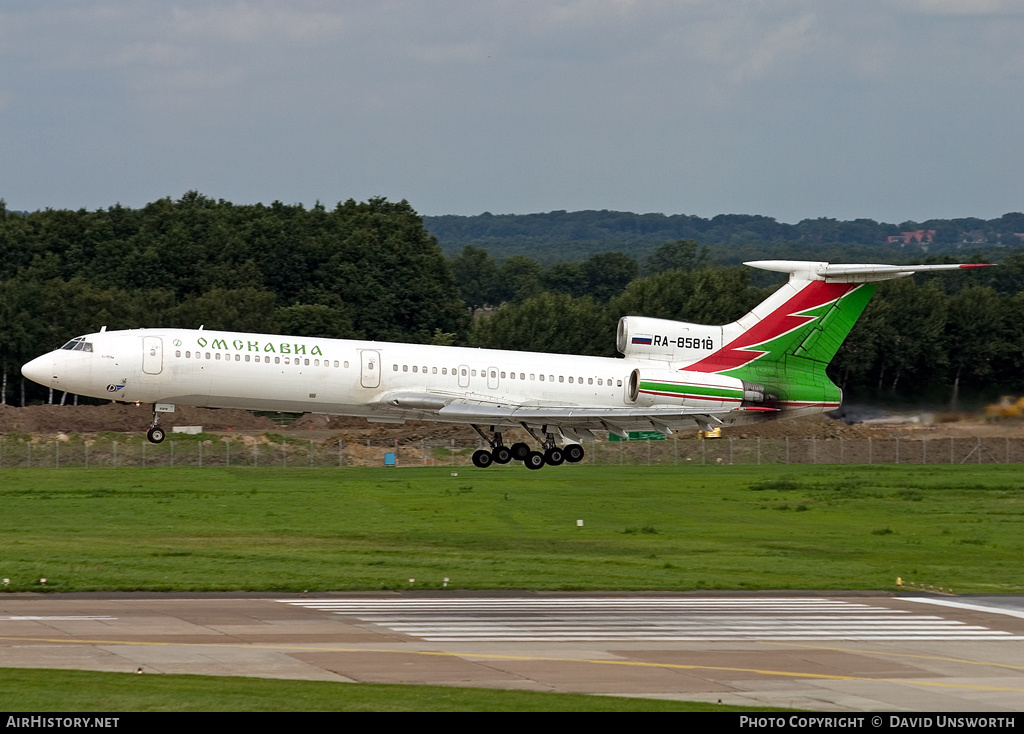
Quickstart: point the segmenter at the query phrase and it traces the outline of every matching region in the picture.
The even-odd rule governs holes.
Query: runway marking
[[[636,599],[579,598],[575,599],[486,599],[310,600],[278,599],[280,603],[357,618],[361,622],[379,625],[391,631],[434,642],[629,641],[680,641],[814,639],[967,641],[972,640],[1018,640],[1024,637],[1004,631],[935,616],[841,600],[808,598],[776,599],[658,598]]]
[[[116,620],[116,617],[106,616],[0,616],[0,621],[107,621]]]
[[[258,650],[272,650],[286,652],[328,652],[370,654],[392,654],[482,660],[573,663],[679,670],[743,673],[786,678],[845,681],[882,682],[937,688],[947,688],[997,692],[1015,692],[1024,693],[1024,688],[926,680],[858,676],[748,668],[640,661],[479,653],[464,653],[383,648],[359,648],[324,646],[276,645],[236,643],[185,643],[107,640],[84,640],[60,638],[44,638],[0,636],[0,641],[31,642],[41,642],[61,644],[82,644],[108,646],[173,647],[192,648],[232,648]]]
[[[1024,612],[996,606],[987,605],[983,603],[973,603],[958,601],[920,597],[900,597],[901,600],[969,610],[974,611],[981,611],[1019,618],[1024,618]]]

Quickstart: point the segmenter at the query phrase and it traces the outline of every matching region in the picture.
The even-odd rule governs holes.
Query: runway
[[[1021,711],[1024,705],[1024,606],[1020,599],[915,598],[852,594],[605,595],[587,594],[338,594],[304,596],[111,594],[95,595],[5,595],[0,598],[0,666],[57,668],[253,676],[344,681],[417,683],[640,696],[835,711]]]

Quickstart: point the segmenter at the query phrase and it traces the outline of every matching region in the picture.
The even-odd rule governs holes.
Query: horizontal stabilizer
[[[883,281],[909,276],[921,272],[989,267],[989,264],[950,264],[916,265],[858,264],[831,264],[824,262],[790,261],[785,260],[746,261],[747,266],[769,271],[789,273],[791,277],[807,280],[815,280],[839,283],[863,283]]]

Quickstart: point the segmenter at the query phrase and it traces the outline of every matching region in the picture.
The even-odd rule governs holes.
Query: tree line
[[[447,258],[408,202],[346,201],[333,207],[274,204],[237,205],[190,192],[179,199],[162,199],[137,209],[115,206],[102,210],[8,212],[0,200],[0,303],[6,326],[0,336],[3,399],[8,402],[8,379],[20,378],[20,365],[74,336],[101,328],[180,327],[441,344],[613,356],[616,320],[626,314],[717,324],[740,317],[781,282],[779,275],[716,263],[713,248],[690,238],[665,240],[641,259],[616,251],[556,262],[521,254],[499,259],[486,249],[469,245]],[[1024,392],[1020,377],[1024,357],[1024,254],[1006,256],[999,268],[885,282],[830,368],[836,383],[857,395],[942,395]],[[779,243],[757,246],[737,245],[744,258],[779,257]],[[857,261],[837,242],[833,260]],[[39,389],[28,385],[27,401],[47,398]]]
[[[482,247],[501,259],[516,254],[532,255],[546,262],[582,259],[598,252],[617,250],[638,257],[646,257],[664,242],[690,238],[712,246],[712,258],[719,264],[739,264],[735,255],[744,248],[771,246],[790,251],[792,259],[827,260],[830,251],[872,253],[870,261],[893,256],[921,256],[981,249],[999,253],[1021,246],[1024,233],[1024,213],[1012,212],[993,219],[963,218],[887,223],[864,218],[846,221],[823,217],[787,224],[763,215],[722,214],[710,218],[688,215],[641,214],[603,210],[570,212],[560,211],[525,215],[484,213],[476,216],[443,215],[423,218],[428,231],[437,238],[446,254],[454,255],[467,245]],[[921,237],[902,238],[903,233],[922,233]]]

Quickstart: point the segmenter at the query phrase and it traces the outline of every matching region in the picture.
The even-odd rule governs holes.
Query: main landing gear
[[[557,466],[565,462],[576,463],[582,460],[585,454],[583,447],[578,444],[570,444],[563,447],[557,447],[553,433],[546,433],[541,447],[542,451],[532,451],[526,443],[515,443],[510,448],[503,445],[501,432],[494,432],[493,437],[489,437],[477,426],[473,424],[473,428],[491,447],[490,451],[482,449],[475,451],[472,458],[473,464],[480,468],[487,468],[493,463],[506,464],[513,460],[520,461],[529,469],[538,470],[546,464]]]

